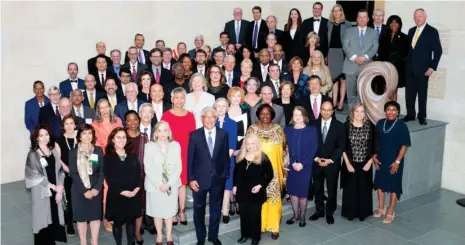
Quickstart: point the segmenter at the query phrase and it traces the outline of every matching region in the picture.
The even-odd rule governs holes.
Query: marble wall
[[[430,80],[428,98],[428,118],[448,122],[446,133],[441,187],[465,194],[465,163],[463,162],[463,153],[465,142],[465,115],[463,112],[465,89],[461,76],[465,73],[465,46],[462,44],[465,39],[465,28],[461,20],[465,3],[461,1],[393,1],[385,0],[384,5],[386,13],[386,19],[393,14],[399,15],[403,21],[403,30],[406,34],[409,28],[414,27],[413,17],[413,13],[416,8],[424,8],[428,16],[428,23],[438,29],[440,34],[444,52],[440,62],[438,72],[436,72]],[[402,88],[399,92],[399,101],[404,109],[405,107],[405,92]],[[429,141],[435,142],[433,138]]]
[[[107,54],[112,49],[117,48],[124,51],[133,43],[134,33],[143,33],[146,39],[145,49],[154,48],[156,39],[164,39],[168,47],[174,47],[180,41],[186,42],[189,48],[193,48],[194,35],[201,33],[204,35],[206,44],[215,47],[219,45],[218,36],[224,27],[224,23],[232,18],[232,12],[235,7],[243,7],[244,19],[252,19],[251,9],[256,3],[262,7],[264,18],[273,13],[278,19],[278,27],[282,30],[291,7],[299,8],[304,18],[311,17],[312,1],[285,1],[281,2],[271,1],[262,2],[234,1],[185,1],[181,2],[163,1],[103,1],[99,2],[77,1],[48,2],[24,1],[9,2],[1,1],[1,51],[2,55],[1,94],[1,109],[2,113],[1,128],[2,133],[1,150],[1,183],[24,179],[24,164],[29,145],[28,133],[24,125],[24,102],[32,97],[32,83],[36,80],[43,80],[47,88],[56,85],[67,77],[67,63],[73,61],[78,63],[80,68],[79,77],[85,77],[87,68],[86,63],[88,58],[95,56],[95,42],[102,40],[107,44]],[[325,1],[324,15],[327,16],[334,1]]]

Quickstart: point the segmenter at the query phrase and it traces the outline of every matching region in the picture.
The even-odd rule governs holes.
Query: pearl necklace
[[[397,122],[398,120],[398,118],[396,118],[396,119],[389,129],[386,130],[386,122],[388,119],[386,118],[385,122],[384,120],[383,128],[383,132],[386,134],[390,132],[393,128]]]

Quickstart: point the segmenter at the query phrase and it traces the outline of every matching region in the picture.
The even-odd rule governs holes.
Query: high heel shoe
[[[179,218],[179,211],[178,209],[178,213],[174,216],[172,224],[173,226],[177,226]]]
[[[374,212],[376,213],[372,216],[375,218],[378,218],[384,215],[385,215],[385,209],[378,209]]]
[[[188,222],[185,216],[185,209],[181,209],[178,211],[179,215],[179,221],[181,225],[187,225],[188,223]],[[183,220],[185,221],[181,220],[181,215],[183,215],[185,220]]]
[[[387,214],[384,220],[383,219],[383,224],[389,224],[393,222],[395,218],[395,213],[394,213],[391,215]]]

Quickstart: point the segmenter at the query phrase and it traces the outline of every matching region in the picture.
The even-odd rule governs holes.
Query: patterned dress
[[[271,162],[274,174],[275,175],[266,189],[268,200],[262,205],[262,232],[279,232],[279,228],[282,214],[282,208],[281,193],[283,189],[284,181],[283,161],[284,155],[285,137],[282,128],[276,124],[272,124],[271,129],[267,130],[260,129],[257,124],[253,124],[248,129],[247,134],[256,134],[261,140],[262,150],[268,157]]]
[[[145,191],[144,184],[145,180],[144,159],[144,153],[145,145],[149,140],[147,135],[143,133],[140,133],[139,135],[133,138],[134,137],[129,137],[130,142],[131,141],[134,151],[134,152],[138,159],[140,167],[140,191],[139,189],[142,210],[145,211]]]

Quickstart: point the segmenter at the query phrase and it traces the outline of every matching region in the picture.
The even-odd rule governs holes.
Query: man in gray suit
[[[278,124],[283,128],[286,126],[285,117],[284,112],[282,106],[274,104],[272,104],[273,94],[273,89],[268,85],[263,85],[261,89],[261,100],[256,106],[251,109],[251,115],[252,123],[254,123],[258,121],[257,112],[256,114],[258,107],[262,104],[267,104],[271,105],[275,113],[275,116],[272,122]]]
[[[82,103],[84,99],[82,91],[79,89],[74,89],[71,94],[71,99],[73,108],[70,113],[74,116],[79,117],[85,120],[85,123],[90,124],[92,123],[92,120],[94,120],[96,115],[94,110],[89,107],[83,105]]]
[[[357,83],[358,75],[363,65],[364,65],[372,61],[372,57],[376,54],[379,46],[377,32],[372,28],[367,26],[369,19],[367,10],[360,10],[357,15],[357,26],[347,29],[342,42],[345,55],[345,58],[343,66],[343,73],[345,74],[347,83],[347,96],[349,109],[359,101],[357,90]]]

